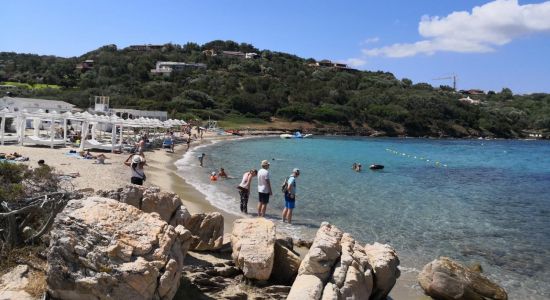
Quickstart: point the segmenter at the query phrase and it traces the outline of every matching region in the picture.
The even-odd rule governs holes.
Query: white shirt
[[[263,168],[258,171],[258,176],[257,174],[258,180],[258,192],[261,193],[269,193],[271,192],[270,187],[268,184],[269,179],[269,171]]]
[[[134,168],[130,167],[132,174],[131,176],[133,177],[137,177],[143,179],[144,177],[144,171],[143,167],[141,170],[139,167]]]

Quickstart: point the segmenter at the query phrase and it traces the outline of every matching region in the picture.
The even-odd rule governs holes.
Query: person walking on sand
[[[241,183],[237,186],[238,192],[239,190],[240,200],[240,208],[241,212],[247,214],[248,202],[250,192],[250,188],[252,180],[252,178],[256,176],[259,172],[255,169],[252,169],[243,174],[243,175]]]
[[[144,166],[146,163],[145,157],[144,157],[143,153],[138,155],[136,154],[132,154],[128,157],[124,163],[126,165],[130,167],[131,167],[131,183],[134,184],[139,185],[143,185],[143,183],[146,179],[146,176],[144,172]]]
[[[259,195],[258,212],[258,216],[265,217],[266,208],[269,202],[269,198],[272,194],[272,190],[269,175],[269,171],[268,171],[270,164],[266,159],[261,162],[261,168],[258,172],[258,191]]]
[[[285,207],[282,213],[283,222],[287,222],[290,224],[292,220],[292,212],[295,207],[296,193],[296,178],[300,175],[300,171],[297,167],[292,172],[292,173],[289,177],[286,182],[286,188],[284,192],[285,202]]]

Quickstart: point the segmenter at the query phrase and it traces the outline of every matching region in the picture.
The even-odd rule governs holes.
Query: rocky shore
[[[386,299],[400,275],[398,255],[391,246],[377,243],[364,245],[355,240],[351,235],[326,222],[322,223],[312,243],[294,241],[288,237],[278,235],[276,228],[272,221],[262,218],[235,219],[231,232],[224,235],[223,217],[218,212],[190,214],[177,194],[162,191],[158,188],[128,185],[117,190],[99,191],[82,199],[72,199],[56,218],[48,239],[46,278],[47,288],[46,297],[50,299],[315,299]],[[507,299],[506,292],[478,272],[465,268],[445,257],[427,265],[419,277],[419,282],[429,296],[439,299]],[[0,283],[0,299],[35,299],[26,292],[28,266],[20,265],[11,272],[3,276]]]
[[[391,299],[431,299],[413,292],[410,286],[419,284],[426,294],[436,299],[507,299],[506,292],[481,274],[479,270],[468,268],[446,258],[441,258],[427,265],[417,279],[410,273],[400,274],[398,253],[389,245],[375,244],[361,244],[350,235],[328,223],[322,223],[313,241],[294,240],[281,235],[271,221],[260,218],[240,218],[222,212],[208,203],[180,177],[176,175],[175,161],[180,157],[181,147],[173,154],[162,151],[147,152],[147,181],[144,187],[126,185],[128,170],[122,163],[126,155],[111,155],[111,164],[102,165],[67,157],[64,150],[54,149],[5,146],[6,150],[22,152],[32,158],[27,164],[33,166],[37,158],[46,158],[49,165],[64,173],[79,172],[80,176],[72,179],[75,188],[88,195],[82,199],[74,199],[56,219],[52,232],[44,239],[49,248],[38,253],[35,259],[18,259],[19,265],[0,277],[0,299],[42,299],[46,289],[49,299],[296,299],[385,299],[392,290]]]

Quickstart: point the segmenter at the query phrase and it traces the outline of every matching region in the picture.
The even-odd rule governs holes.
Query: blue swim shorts
[[[292,209],[296,208],[295,207],[295,200],[294,198],[290,198],[288,193],[285,193],[285,208]]]

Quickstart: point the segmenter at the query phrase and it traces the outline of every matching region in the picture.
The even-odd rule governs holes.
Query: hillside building
[[[477,105],[481,104],[481,101],[479,100],[473,99],[468,96],[466,98],[462,98],[458,100],[461,101],[461,102],[470,104]]]
[[[308,66],[313,67],[320,67],[337,69],[341,70],[356,71],[356,69],[351,68],[346,64],[335,62],[333,62],[329,60],[321,60],[321,61],[313,63],[309,63]]]
[[[94,60],[88,59],[90,60],[86,60],[76,65],[76,69],[82,71],[80,72],[84,72],[88,70],[93,69],[94,65]]]
[[[176,71],[174,72],[182,71],[188,69],[206,69],[207,65],[203,63],[189,63],[181,62],[157,61],[155,69],[151,69],[151,73],[156,74],[169,75],[173,72]]]

